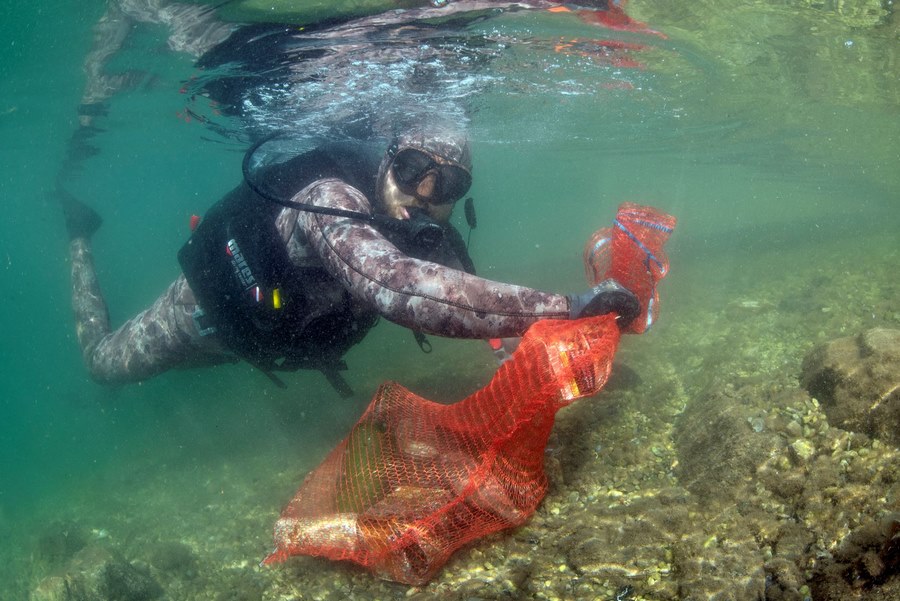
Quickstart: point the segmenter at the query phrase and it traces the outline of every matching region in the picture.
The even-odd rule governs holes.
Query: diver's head
[[[464,135],[458,131],[445,127],[433,127],[414,130],[396,137],[388,148],[379,170],[378,185],[382,210],[390,216],[399,219],[410,219],[410,211],[420,211],[426,213],[432,220],[445,222],[449,219],[454,203],[464,196],[471,185],[471,161],[468,143]]]

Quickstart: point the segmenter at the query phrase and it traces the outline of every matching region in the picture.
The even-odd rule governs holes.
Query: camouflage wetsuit
[[[284,208],[275,221],[292,261],[299,265],[320,264],[333,278],[316,295],[322,304],[313,311],[327,311],[331,303],[349,289],[360,313],[374,310],[391,321],[425,332],[450,337],[484,338],[520,335],[539,318],[569,318],[569,301],[565,296],[487,280],[447,266],[406,256],[372,226],[358,220],[320,215]],[[139,381],[169,369],[236,360],[215,335],[201,336],[192,317],[197,307],[194,295],[184,276],[177,278],[151,307],[111,333],[108,315],[95,273],[89,240],[77,238],[71,242],[73,300],[78,336],[86,367],[97,382]],[[313,183],[293,197],[295,201],[371,213],[370,203],[360,191],[334,178]]]

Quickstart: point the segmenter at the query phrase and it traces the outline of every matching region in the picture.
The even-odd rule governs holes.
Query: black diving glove
[[[618,313],[619,318],[617,322],[620,328],[626,328],[641,312],[640,303],[637,296],[613,279],[607,279],[599,284],[589,291],[578,295],[568,295],[570,314],[570,319],[575,319],[600,315],[612,312]]]

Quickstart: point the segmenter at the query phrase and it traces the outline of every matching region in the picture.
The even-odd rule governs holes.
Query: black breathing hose
[[[442,243],[444,236],[443,228],[420,211],[415,211],[410,219],[404,220],[377,214],[370,214],[350,210],[319,206],[287,200],[269,192],[260,187],[251,175],[250,163],[257,150],[265,143],[286,135],[280,133],[275,133],[256,142],[247,151],[242,162],[242,173],[244,181],[251,190],[262,198],[277,205],[313,213],[355,219],[367,222],[399,236],[418,250],[432,250]]]

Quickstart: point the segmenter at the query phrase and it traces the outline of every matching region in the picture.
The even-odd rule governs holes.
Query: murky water
[[[661,322],[651,335],[627,342],[629,364],[640,373],[641,360],[665,361],[689,393],[724,375],[723,355],[757,336],[779,351],[746,359],[743,368],[790,376],[812,343],[872,326],[900,327],[896,285],[900,184],[900,30],[890,2],[630,2],[626,12],[647,27],[624,32],[587,23],[576,14],[520,11],[436,27],[392,32],[373,39],[354,29],[338,37],[305,37],[290,57],[328,55],[294,64],[289,85],[282,64],[243,66],[223,62],[198,71],[192,57],[168,51],[164,26],[138,26],[109,69],[139,73],[138,86],[112,99],[92,141],[99,151],[66,175],[70,191],[90,202],[106,219],[94,246],[115,325],[145,307],[178,272],[175,253],[187,236],[189,215],[201,212],[239,181],[242,153],[252,134],[289,129],[308,137],[381,133],[387,124],[423,112],[468,116],[475,163],[474,195],[480,220],[470,248],[481,275],[564,292],[584,288],[580,247],[594,229],[609,223],[619,202],[629,199],[658,206],[680,218],[670,246],[671,274],[663,285]],[[111,541],[130,558],[143,559],[149,543],[174,540],[190,544],[201,566],[229,566],[229,582],[248,582],[267,594],[288,590],[275,573],[250,569],[269,549],[271,523],[304,474],[351,426],[380,381],[396,379],[429,397],[453,401],[485,383],[493,370],[492,357],[480,342],[434,341],[435,353],[422,356],[408,332],[384,323],[348,356],[356,397],[341,401],[317,373],[292,374],[288,391],[277,390],[246,365],[168,374],[139,386],[103,388],[89,382],[80,364],[70,317],[65,235],[51,192],[63,163],[83,83],[82,66],[103,2],[63,2],[13,2],[4,10],[0,127],[3,143],[0,191],[7,205],[0,227],[0,258],[5,276],[0,404],[0,539],[0,598],[20,599],[58,565],[46,548],[46,533],[71,529],[88,541]],[[281,77],[249,87],[235,115],[211,101],[212,83],[248,71]],[[786,297],[798,313],[766,317],[738,338],[724,308],[744,300],[781,308]],[[203,598],[214,587],[201,578],[168,591],[171,599]],[[826,277],[832,286],[806,287],[811,272]]]

